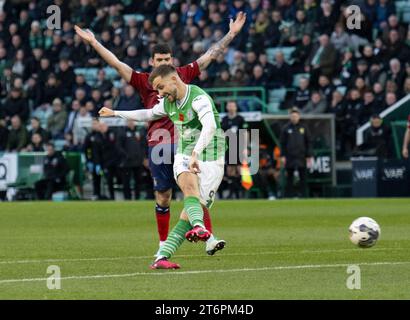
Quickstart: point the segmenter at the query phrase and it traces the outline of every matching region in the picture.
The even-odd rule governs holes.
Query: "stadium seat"
[[[396,1],[395,4],[396,9],[396,13],[401,22],[408,23],[410,22],[410,1]]]
[[[91,85],[96,82],[97,78],[98,68],[75,68],[74,71],[76,75],[82,74],[83,75],[87,83]]]
[[[279,89],[275,89],[269,90],[269,102],[278,102],[280,103],[284,101],[287,93],[287,89],[285,88],[281,88]]]
[[[344,96],[346,94],[347,88],[346,86],[339,86],[335,89],[338,91]]]
[[[121,80],[114,80],[113,82],[113,86],[116,88],[120,88],[122,87],[122,83]]]
[[[125,22],[127,25],[129,21],[133,19],[134,19],[138,22],[144,21],[145,17],[144,15],[140,14],[127,14],[123,16]]]
[[[55,139],[54,141],[55,149],[59,151],[61,151],[63,148],[65,144],[65,140],[63,139]]]
[[[119,77],[119,75],[116,69],[115,69],[111,67],[105,67],[104,70],[106,74],[106,78],[109,80],[113,80]]]
[[[280,102],[271,102],[267,104],[267,113],[274,114],[276,114],[280,112],[279,108],[280,106]]]

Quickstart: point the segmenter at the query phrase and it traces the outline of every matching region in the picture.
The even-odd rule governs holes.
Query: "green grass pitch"
[[[72,202],[50,203],[0,203],[0,299],[410,299],[410,199],[365,199],[359,200],[343,199],[339,200],[223,201],[217,202],[211,212],[215,234],[227,241],[227,248],[211,257],[206,255],[203,243],[193,244],[185,242],[172,261],[180,263],[182,268],[178,271],[160,270],[149,270],[158,242],[152,202]],[[371,216],[381,225],[381,239],[372,249],[355,248],[348,239],[348,226],[358,216]],[[351,290],[347,288],[347,265],[360,265],[361,290]],[[56,264],[61,270],[61,290],[47,289],[47,267]],[[173,202],[171,226],[176,222],[182,203]]]

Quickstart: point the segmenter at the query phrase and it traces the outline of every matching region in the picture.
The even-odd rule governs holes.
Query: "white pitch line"
[[[335,249],[313,250],[308,250],[294,251],[292,250],[274,251],[254,252],[250,253],[223,253],[222,256],[251,256],[266,255],[289,254],[304,254],[327,253],[350,252],[361,252],[364,250],[367,252],[380,251],[388,251],[409,250],[406,248],[373,248],[369,250],[363,249],[355,248],[350,249]],[[114,257],[105,257],[83,258],[54,259],[32,259],[18,260],[0,261],[0,265],[9,264],[19,264],[42,263],[65,262],[99,261],[109,261],[128,260],[151,259],[155,257],[152,255],[149,256],[136,256]],[[194,255],[176,255],[173,257],[180,258],[193,258],[191,257],[199,258],[203,258],[208,256]]]
[[[156,276],[189,275],[194,274],[217,273],[244,272],[266,271],[287,270],[308,269],[337,268],[346,267],[352,264],[343,263],[343,264],[302,265],[286,266],[275,266],[255,268],[229,269],[206,270],[180,271],[156,273],[154,272],[142,272],[122,274],[113,274],[91,275],[61,277],[60,280],[73,280],[90,279],[113,278],[120,278],[142,276]],[[0,284],[24,282],[30,282],[47,281],[49,278],[28,278],[24,279],[8,279],[0,280]],[[396,265],[410,264],[410,261],[404,261],[400,262],[380,262],[358,263],[355,265],[366,266]]]

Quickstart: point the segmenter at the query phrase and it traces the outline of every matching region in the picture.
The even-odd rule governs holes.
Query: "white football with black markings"
[[[368,217],[361,217],[353,221],[349,228],[349,233],[350,233],[349,237],[352,243],[360,247],[364,248],[368,248],[374,246],[379,238],[381,233],[380,225],[373,219]]]

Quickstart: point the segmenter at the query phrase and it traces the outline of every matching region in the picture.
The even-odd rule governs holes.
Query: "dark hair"
[[[170,65],[162,65],[157,67],[151,72],[151,73],[148,80],[151,85],[156,77],[157,78],[159,76],[164,77],[170,75],[168,74],[176,73],[176,69],[174,66]]]
[[[171,54],[172,56],[172,50],[170,46],[168,44],[164,43],[159,43],[161,44],[155,44],[152,49],[151,56],[151,58],[154,58],[155,54]]]

